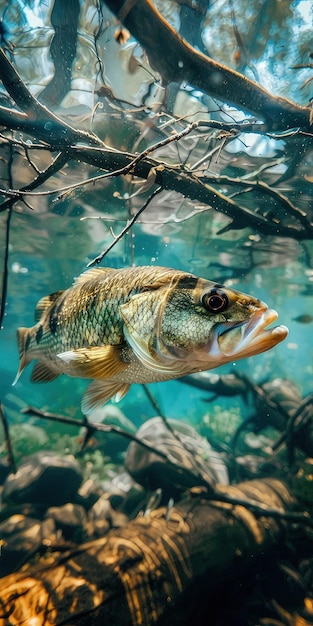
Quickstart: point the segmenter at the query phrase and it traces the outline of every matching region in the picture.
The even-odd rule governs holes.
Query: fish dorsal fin
[[[56,378],[59,374],[50,369],[48,365],[42,362],[37,362],[34,366],[31,376],[31,382],[38,383],[50,382]]]
[[[42,317],[46,310],[50,308],[51,306],[57,299],[60,296],[64,293],[64,290],[60,290],[56,292],[43,297],[38,302],[35,311],[35,321],[36,323],[40,321]]]
[[[102,407],[104,403],[114,396],[115,396],[115,401],[121,400],[127,392],[130,386],[129,384],[116,381],[106,380],[108,381],[95,380],[88,386],[81,403],[81,409],[83,414],[89,414],[98,408]]]
[[[123,372],[128,367],[128,363],[122,360],[121,353],[121,346],[109,345],[107,346],[101,346],[86,348],[82,348],[61,353],[56,356],[64,363],[64,372],[74,376],[78,376],[86,378],[91,378],[104,379],[113,377]]]
[[[90,280],[103,278],[108,274],[113,271],[117,271],[113,268],[92,268],[84,272],[77,277],[74,282],[74,285],[81,285]]]

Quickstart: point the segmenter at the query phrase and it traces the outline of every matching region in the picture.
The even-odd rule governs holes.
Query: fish
[[[134,266],[120,269],[108,268],[92,268],[81,274],[70,288],[44,297],[38,302],[35,312],[35,325],[30,328],[21,327],[16,331],[20,358],[18,371],[13,384],[17,382],[24,369],[31,361],[36,360],[30,380],[35,383],[51,381],[61,374],[93,380],[86,389],[81,402],[82,411],[86,416],[112,398],[117,401],[124,397],[131,384],[156,382],[174,379],[196,372],[215,368],[226,363],[266,351],[286,338],[289,329],[283,325],[267,329],[268,325],[277,319],[278,314],[259,299],[187,272],[160,266]]]
[[[297,322],[305,324],[310,323],[313,321],[313,316],[312,316],[309,314],[301,314],[294,318],[292,318],[292,320]]]

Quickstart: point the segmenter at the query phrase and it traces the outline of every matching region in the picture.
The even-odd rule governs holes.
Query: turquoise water
[[[28,406],[84,421],[80,406],[88,381],[63,375],[48,384],[30,383],[32,364],[25,369],[16,385],[12,386],[18,367],[17,328],[33,326],[35,306],[43,296],[69,287],[96,257],[119,239],[101,262],[100,267],[167,266],[210,279],[259,298],[278,312],[278,323],[289,327],[289,336],[269,352],[231,363],[213,371],[220,376],[231,373],[246,377],[251,386],[282,378],[297,386],[302,397],[312,393],[313,357],[313,254],[312,133],[308,123],[300,126],[299,118],[312,112],[312,6],[307,0],[269,2],[247,0],[186,3],[154,1],[163,16],[190,45],[220,63],[268,90],[270,103],[257,108],[258,97],[246,91],[247,109],[239,105],[243,83],[229,95],[225,74],[216,73],[216,82],[225,84],[225,92],[203,87],[204,77],[190,70],[193,81],[186,79],[182,60],[173,71],[166,64],[174,53],[152,39],[154,56],[109,12],[108,3],[85,0],[72,4],[67,16],[64,2],[0,1],[1,41],[5,56],[0,59],[0,178],[1,202],[6,203],[8,189],[19,190],[36,179],[62,149],[68,157],[62,168],[12,206],[8,251],[5,244],[8,212],[0,209],[1,291],[6,304],[0,335],[0,398],[10,429],[17,465],[28,455],[43,448],[65,456],[75,452],[85,476],[107,491],[110,477],[123,470],[125,450],[116,458],[109,450],[80,454],[81,429],[46,421],[23,412]],[[158,413],[188,424],[225,450],[238,426],[255,411],[255,398],[238,396],[213,398],[209,392],[175,380],[148,385],[150,400],[143,386],[134,384],[117,406],[135,430]],[[90,133],[88,139],[75,135],[70,147],[64,144],[65,128],[55,144],[49,132],[32,101],[29,110],[7,82],[5,58],[10,60],[30,92],[50,111],[76,130]],[[243,452],[277,462],[284,478],[288,461],[284,451],[272,456],[270,446],[280,433],[271,428],[244,443]],[[143,151],[141,165],[147,168],[140,178],[131,170],[117,176],[117,169]],[[101,145],[102,155],[109,153],[107,169],[95,160],[94,144]],[[0,461],[7,458],[7,442],[0,424]],[[120,237],[122,230],[147,202],[147,206],[126,234]],[[277,102],[271,96],[291,99],[291,104],[284,101],[281,116],[275,116]],[[10,109],[18,127],[5,125],[3,109]],[[297,105],[297,125],[284,117],[292,106]],[[195,185],[188,193],[181,185],[185,177]],[[210,201],[202,194],[205,183],[211,191]],[[161,171],[163,188],[154,198]],[[22,110],[31,125],[24,127],[21,121]],[[53,43],[61,33],[65,34],[55,49]],[[90,147],[89,163],[82,150]],[[188,124],[196,121],[200,124],[186,131]],[[137,3],[125,3],[131,12]],[[253,129],[237,125],[255,123]],[[105,179],[91,181],[105,172]],[[171,509],[171,499],[163,502]]]
[[[87,228],[88,222],[80,221],[79,217],[65,218],[59,215],[46,215],[41,219],[34,215],[13,215],[6,313],[1,340],[4,358],[1,364],[2,401],[17,419],[20,406],[33,405],[47,408],[53,412],[80,415],[80,400],[87,382],[63,376],[48,384],[33,384],[29,381],[32,365],[26,369],[15,387],[11,386],[18,367],[18,353],[15,335],[18,326],[32,326],[35,306],[40,298],[47,294],[71,285],[74,278],[86,269],[88,261],[105,247],[109,238],[102,235],[100,222],[91,222],[99,237],[96,246]],[[297,316],[311,313],[313,296],[304,296],[300,294],[309,284],[301,271],[301,260],[295,259],[292,264],[284,264],[283,258],[279,267],[268,268],[265,264],[251,270],[248,275],[234,279],[228,279],[228,283],[265,301],[279,312],[279,322],[289,326],[290,333],[285,341],[267,353],[229,364],[216,371],[221,374],[231,371],[247,374],[254,382],[263,382],[266,378],[281,377],[288,378],[300,386],[303,394],[309,393],[311,389],[312,363],[311,324],[302,324],[294,320]],[[142,226],[133,227],[132,251],[129,250],[129,237],[115,248],[105,261],[108,266],[123,267],[131,262],[131,254],[137,264],[158,264],[193,272],[198,275],[219,281],[223,280],[223,271],[214,266],[215,260],[229,255],[228,242],[222,239],[207,243],[207,256],[196,259],[193,255],[194,241],[184,243],[184,228],[173,236],[152,236],[142,232]],[[200,400],[206,395],[177,381],[151,384],[151,391],[166,416],[194,422],[200,421],[207,406]],[[136,421],[153,415],[154,411],[140,386],[135,384],[118,406],[132,419]],[[235,250],[232,257],[236,266],[240,257]],[[219,404],[229,406],[230,401],[220,397]],[[233,398],[230,403],[238,405],[239,400]],[[232,271],[231,265],[225,273],[229,276]],[[243,243],[247,240],[243,238],[236,243]],[[199,244],[203,249],[203,244],[199,236]]]
[[[144,51],[125,30],[126,43],[117,41],[115,22],[109,10],[90,1],[81,3],[75,56],[67,89],[61,82],[52,95],[46,91],[57,79],[61,57],[48,53],[58,16],[52,12],[53,3],[1,3],[5,50],[31,91],[53,111],[75,127],[96,133],[110,147],[136,153],[183,129],[177,118],[186,115],[186,122],[200,119],[222,123],[250,119],[246,114],[183,82],[166,90],[157,72],[151,69]],[[132,264],[165,265],[218,281],[263,299],[279,313],[279,322],[290,328],[289,338],[268,353],[224,366],[219,373],[233,371],[246,373],[254,383],[281,376],[294,381],[305,395],[311,391],[312,367],[312,322],[295,321],[300,315],[312,315],[313,287],[312,241],[309,235],[303,242],[289,237],[267,235],[243,222],[233,229],[228,216],[196,199],[189,199],[169,188],[161,192],[150,204],[131,229],[103,260],[102,265],[122,268]],[[102,172],[83,163],[70,161],[23,202],[15,203],[11,222],[8,265],[8,286],[1,338],[1,399],[13,422],[22,420],[19,409],[30,404],[58,412],[80,415],[80,400],[86,383],[78,379],[59,378],[50,384],[34,385],[29,382],[31,367],[25,371],[15,387],[11,387],[18,365],[16,330],[19,326],[32,326],[35,305],[42,296],[69,286],[93,258],[104,250],[149,197],[155,185],[143,187],[129,176],[110,178],[64,193],[39,194],[79,183]],[[240,205],[270,220],[274,214],[284,227],[299,225],[296,215],[260,189],[240,193],[226,180],[261,182],[286,197],[299,211],[312,212],[311,155],[308,138],[294,129],[284,139],[284,128],[276,134],[243,133],[225,143],[218,131],[209,129],[203,134],[197,129],[179,142],[169,143],[152,153],[152,157],[171,165],[185,164],[187,170],[211,177],[224,176],[215,188],[227,197],[240,200]],[[238,39],[228,3],[222,3],[218,12],[215,5],[196,14],[171,4],[164,9],[166,19],[194,45],[256,81],[273,93],[292,98],[303,106],[308,102],[310,87],[309,52],[311,10],[307,2],[285,3],[284,7],[268,8],[256,19],[259,3],[251,3],[240,26],[249,48],[249,59]],[[204,393],[175,381],[150,386],[155,398],[167,416],[198,423],[207,407],[202,401]],[[17,131],[15,138],[31,146],[31,161],[22,160],[22,148],[3,142],[2,185],[17,189],[34,178],[34,168],[44,169],[50,162],[49,150],[34,150],[30,143],[35,139]],[[155,412],[143,390],[136,384],[119,405],[136,423]],[[1,213],[2,245],[4,249],[6,213]],[[240,403],[240,399],[229,400],[220,397],[218,404]],[[109,97],[100,97],[104,82],[109,90]],[[279,37],[278,23],[284,34],[284,48]],[[214,27],[221,32],[219,43],[214,36]],[[293,63],[302,66],[297,71],[289,69]],[[12,158],[12,166],[6,166],[5,158]],[[218,20],[225,24],[222,32]]]

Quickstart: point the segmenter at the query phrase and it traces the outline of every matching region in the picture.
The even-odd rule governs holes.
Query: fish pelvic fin
[[[58,377],[59,373],[54,371],[46,364],[41,362],[37,362],[34,366],[31,377],[31,382],[36,383],[40,383],[49,382],[53,380]]]
[[[61,360],[64,366],[64,372],[74,376],[79,376],[84,378],[109,379],[120,374],[130,365],[121,359],[121,347],[114,345],[108,345],[106,346],[97,346],[88,348],[84,348],[58,353],[57,358]]]
[[[95,380],[88,386],[81,403],[82,414],[87,415],[91,413],[95,410],[102,407],[109,399],[115,396],[115,401],[117,402],[125,396],[129,389],[130,385],[126,383],[122,383],[117,381],[105,380],[107,381],[99,380]]]
[[[20,359],[19,366],[16,376],[12,384],[13,387],[18,381],[23,371],[32,359],[27,353],[27,349],[30,341],[30,328],[21,327],[17,329],[17,338],[19,354]]]

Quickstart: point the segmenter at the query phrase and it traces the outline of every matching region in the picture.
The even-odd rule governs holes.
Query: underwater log
[[[235,486],[218,486],[216,496],[222,500],[208,501],[202,488],[189,491],[183,501],[172,507],[162,507],[145,516],[136,518],[123,527],[111,531],[102,538],[82,545],[64,554],[45,553],[36,566],[30,565],[1,579],[0,590],[0,626],[19,626],[27,624],[46,626],[60,625],[64,623],[79,626],[104,624],[130,626],[149,626],[165,624],[186,624],[199,615],[204,603],[207,609],[209,599],[219,586],[237,577],[261,556],[284,541],[288,522],[282,515],[291,511],[295,503],[287,487],[282,481],[270,478],[245,482]],[[275,509],[279,516],[262,516],[261,508],[267,511]],[[224,497],[238,500],[241,504],[222,502]],[[252,503],[252,510],[243,505],[243,502]]]

